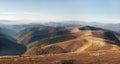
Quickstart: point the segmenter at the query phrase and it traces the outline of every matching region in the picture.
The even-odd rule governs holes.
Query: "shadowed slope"
[[[0,55],[3,55],[1,56],[6,55],[20,55],[22,54],[26,51],[26,47],[22,45],[18,44],[17,44],[16,40],[11,37],[6,35],[1,32],[0,33]]]
[[[18,37],[18,41],[19,43],[29,47],[33,46],[31,44],[35,45],[34,44],[33,42],[38,42],[38,44],[42,44],[42,43],[46,44],[50,44],[62,41],[69,40],[75,38],[75,36],[71,36],[73,35],[69,34],[69,31],[64,27],[48,27],[46,26],[42,27],[35,27],[26,29],[18,33],[20,34],[16,37]]]

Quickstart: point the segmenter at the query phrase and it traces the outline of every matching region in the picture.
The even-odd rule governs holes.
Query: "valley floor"
[[[78,53],[80,54],[76,53],[68,53],[64,54],[66,53],[62,54],[49,54],[45,55],[33,56],[1,56],[0,59],[0,64],[120,64],[120,51],[96,51],[98,52],[90,51],[92,52],[88,52]]]

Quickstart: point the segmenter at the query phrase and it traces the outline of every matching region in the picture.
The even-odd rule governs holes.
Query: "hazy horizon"
[[[112,23],[120,23],[120,0],[0,0],[0,20],[4,20],[15,21],[18,23],[24,23],[39,22],[56,21],[56,22],[61,21],[78,21],[95,22]]]

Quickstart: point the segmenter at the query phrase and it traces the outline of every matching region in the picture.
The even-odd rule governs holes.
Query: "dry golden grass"
[[[34,47],[28,50],[25,54],[26,55],[37,55],[50,54],[55,54],[62,53],[66,53],[66,51],[60,47],[55,45],[51,45],[53,46],[48,46],[38,47]]]
[[[90,51],[92,52],[85,52],[78,54],[79,53],[74,53],[58,54],[50,54],[46,55],[32,56],[17,56],[11,57],[13,56],[9,57],[0,57],[0,64],[119,64],[120,62],[120,51],[96,51],[98,52],[94,51]]]
[[[120,48],[120,47],[116,45],[112,44],[112,41],[106,40],[102,38],[94,37],[92,33],[92,31],[84,31],[80,33],[73,33],[72,35],[76,36],[76,38],[70,40],[62,41],[64,42],[59,42],[43,46],[41,50],[41,46],[37,47],[36,46],[30,49],[26,52],[26,55],[38,55],[47,54],[54,53],[54,54],[58,53],[56,54],[61,53],[81,53],[85,51],[92,51],[107,50],[118,50],[119,52]],[[59,37],[58,41],[60,39]],[[53,47],[56,46],[58,47]]]

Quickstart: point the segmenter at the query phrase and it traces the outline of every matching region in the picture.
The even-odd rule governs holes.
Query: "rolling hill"
[[[24,30],[23,30],[17,34],[18,40],[19,43],[24,45],[27,46],[28,49],[26,53],[24,54],[27,55],[35,55],[52,54],[69,53],[78,53],[90,51],[94,51],[109,50],[120,50],[119,44],[120,46],[119,40],[120,34],[113,31],[108,30],[100,28],[89,26],[83,26],[79,25],[81,26],[77,26],[61,27],[54,27],[46,26],[38,27],[28,28]]]

